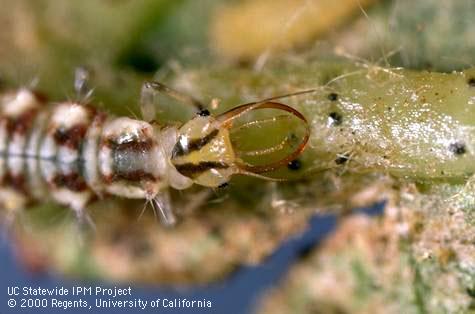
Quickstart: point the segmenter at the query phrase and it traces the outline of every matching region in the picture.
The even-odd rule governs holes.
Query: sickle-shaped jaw
[[[305,133],[300,143],[294,151],[277,161],[262,165],[253,165],[237,160],[236,165],[241,174],[252,175],[274,171],[286,165],[297,158],[304,150],[307,145],[310,135],[310,127],[305,117],[297,110],[287,105],[281,103],[270,101],[263,102],[258,102],[246,104],[236,107],[224,113],[217,117],[217,121],[221,124],[221,126],[229,129],[232,128],[233,122],[238,118],[252,111],[262,109],[275,109],[287,112],[294,116],[303,122],[305,126]],[[263,151],[262,155],[266,153],[265,151],[271,152],[281,149],[276,146]],[[286,142],[285,140],[278,146],[285,146]],[[255,121],[257,125],[259,121]]]
[[[300,112],[289,106],[277,102],[267,101],[241,105],[226,112],[216,117],[208,116],[197,116],[184,125],[180,130],[180,135],[171,155],[171,162],[179,173],[191,179],[197,184],[210,187],[217,187],[227,182],[233,174],[243,174],[271,180],[282,180],[265,177],[259,174],[272,171],[287,165],[291,161],[297,158],[304,150],[309,140],[310,130],[306,119]],[[252,111],[261,109],[275,109],[287,112],[294,116],[303,122],[305,126],[305,133],[300,143],[294,151],[277,161],[262,165],[252,165],[245,162],[236,157],[235,151],[230,139],[230,131],[235,120]],[[274,151],[282,149],[278,147],[269,149],[266,151]],[[287,145],[283,141],[282,146]],[[255,121],[258,125],[260,121]]]

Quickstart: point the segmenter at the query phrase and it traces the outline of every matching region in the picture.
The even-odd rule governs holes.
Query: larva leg
[[[157,194],[154,198],[150,200],[152,207],[154,211],[159,213],[161,221],[164,225],[169,226],[173,226],[176,222],[176,218],[173,212],[172,207],[169,191],[165,190]]]
[[[147,121],[151,121],[156,118],[157,110],[156,112],[157,106],[155,100],[157,93],[163,94],[173,99],[178,101],[183,104],[191,107],[197,112],[205,112],[206,106],[199,101],[192,97],[172,89],[161,83],[156,81],[150,81],[144,83],[142,87],[141,94],[141,111],[143,119]]]

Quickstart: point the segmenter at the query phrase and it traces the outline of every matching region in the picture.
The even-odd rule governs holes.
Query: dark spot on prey
[[[287,165],[287,167],[289,170],[296,171],[300,169],[301,169],[302,165],[301,161],[297,159],[290,161]]]
[[[229,183],[225,182],[226,183],[222,183],[222,184],[218,186],[218,189],[224,189],[228,187],[229,185]]]
[[[342,115],[336,112],[331,112],[329,115],[330,119],[331,118],[333,126],[334,125],[341,125],[342,121]]]
[[[206,109],[203,109],[199,111],[198,114],[200,116],[207,117],[205,116],[210,116],[210,111]]]
[[[330,93],[330,95],[329,93],[327,97],[329,99],[327,100],[334,101],[338,100],[338,94],[336,93]]]
[[[471,287],[473,288],[467,288],[466,291],[468,295],[472,298],[475,298],[475,287]]]
[[[466,145],[462,142],[456,142],[449,145],[449,150],[456,155],[462,155],[466,153],[467,152]]]
[[[335,160],[335,162],[337,165],[341,165],[345,163],[349,160],[349,157],[346,155],[340,155],[342,156],[338,156]]]

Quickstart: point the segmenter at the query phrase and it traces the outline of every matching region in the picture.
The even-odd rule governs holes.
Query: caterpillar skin
[[[78,216],[82,215],[85,208],[90,202],[99,196],[112,195],[129,198],[153,199],[169,186],[178,189],[187,188],[193,183],[191,179],[180,174],[170,162],[172,149],[177,141],[178,129],[172,127],[161,129],[146,122],[123,117],[112,117],[90,106],[74,102],[65,102],[57,104],[48,104],[43,97],[27,89],[22,89],[2,95],[0,111],[0,207],[9,212],[24,208],[32,203],[52,200],[73,209]]]

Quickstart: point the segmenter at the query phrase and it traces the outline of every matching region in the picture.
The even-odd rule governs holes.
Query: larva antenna
[[[305,117],[297,110],[287,105],[277,102],[265,100],[241,105],[230,110],[216,117],[216,121],[221,125],[219,126],[229,129],[232,127],[234,120],[251,111],[262,109],[275,109],[285,111],[291,114],[305,123],[305,134],[301,142],[294,151],[278,161],[262,165],[253,165],[240,161],[236,161],[236,165],[239,173],[244,174],[251,175],[273,171],[287,164],[298,157],[304,150],[308,142],[310,135],[310,126]],[[298,94],[307,93],[311,91],[305,91],[298,93],[293,94]]]

